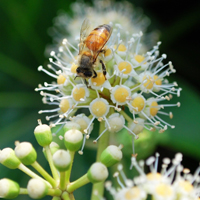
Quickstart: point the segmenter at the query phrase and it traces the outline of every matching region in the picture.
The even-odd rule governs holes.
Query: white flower
[[[176,199],[185,200],[197,200],[199,195],[199,177],[200,167],[198,167],[194,175],[189,174],[190,171],[188,169],[184,169],[181,164],[182,158],[182,154],[177,153],[172,161],[168,158],[164,158],[163,161],[162,167],[160,172],[158,172],[158,163],[159,155],[160,154],[156,153],[156,157],[151,157],[147,159],[146,164],[149,166],[150,172],[146,174],[143,169],[144,167],[144,162],[137,162],[135,157],[132,158],[131,170],[133,166],[138,172],[140,174],[132,179],[128,179],[124,173],[122,165],[118,165],[118,171],[113,176],[117,178],[120,188],[115,189],[109,181],[105,185],[106,188],[110,193],[113,197],[114,200],[143,200],[147,198],[147,195],[151,195],[153,199],[158,200],[178,200]],[[173,163],[170,165],[171,161]]]
[[[127,36],[126,40],[123,39],[124,29],[118,24],[113,24],[113,31],[110,38],[107,43],[103,53],[98,54],[100,59],[104,62],[107,73],[105,78],[102,70],[102,66],[97,57],[94,70],[97,72],[97,77],[88,79],[88,85],[84,83],[84,79],[77,77],[76,70],[79,64],[78,60],[80,56],[78,49],[78,43],[74,45],[66,39],[63,40],[62,45],[59,49],[59,53],[52,52],[49,66],[48,67],[52,72],[48,71],[41,66],[37,69],[46,73],[57,80],[50,84],[44,82],[44,86],[40,85],[36,90],[41,92],[43,98],[43,102],[53,106],[53,109],[39,111],[39,113],[49,113],[47,119],[52,121],[53,125],[64,124],[71,120],[81,126],[81,130],[84,135],[83,144],[80,153],[82,153],[86,141],[92,133],[93,123],[96,118],[100,122],[105,121],[105,129],[100,133],[99,137],[94,140],[95,143],[106,131],[111,132],[117,132],[124,128],[136,138],[137,136],[144,128],[152,131],[157,129],[160,133],[164,131],[169,127],[174,128],[174,126],[163,120],[161,115],[168,115],[171,119],[174,114],[161,111],[166,107],[180,106],[180,103],[171,104],[161,103],[163,101],[169,101],[175,93],[179,97],[181,88],[177,89],[177,83],[169,84],[166,77],[175,72],[171,62],[164,64],[165,54],[159,57],[159,48],[160,42],[149,51],[142,53],[141,47],[143,43],[141,39],[143,35],[141,32]],[[87,113],[80,120],[80,113],[82,117],[83,113]],[[128,114],[130,110],[131,119]],[[130,109],[125,111],[125,107]],[[126,125],[128,121],[128,128]],[[80,31],[80,27],[77,29]]]

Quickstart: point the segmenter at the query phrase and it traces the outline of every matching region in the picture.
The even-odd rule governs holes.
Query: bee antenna
[[[78,77],[80,77],[76,75],[74,79],[74,80]]]

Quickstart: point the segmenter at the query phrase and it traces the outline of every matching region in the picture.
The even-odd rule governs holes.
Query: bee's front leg
[[[96,78],[97,76],[97,74],[95,70],[93,70],[94,76],[91,78]]]
[[[102,66],[103,74],[106,80],[106,72],[107,74],[105,65],[102,60],[100,60],[100,62]]]
[[[89,83],[88,82],[85,78],[84,80],[85,84],[87,87],[88,88]]]

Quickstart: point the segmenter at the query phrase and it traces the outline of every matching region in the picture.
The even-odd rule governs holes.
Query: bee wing
[[[80,34],[80,39],[79,50],[79,54],[80,54],[84,47],[85,40],[89,33],[90,23],[89,19],[86,18],[83,22],[81,27]]]

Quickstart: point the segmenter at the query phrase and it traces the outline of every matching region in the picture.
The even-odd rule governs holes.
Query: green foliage
[[[39,84],[45,81],[50,82],[50,78],[36,70],[38,66],[49,61],[44,56],[44,52],[46,44],[50,44],[51,40],[47,33],[48,28],[52,25],[52,20],[60,9],[70,13],[70,3],[74,1],[55,1],[51,0],[47,1],[28,0],[26,1],[2,0],[0,3],[0,18],[3,19],[1,23],[0,56],[0,111],[1,115],[0,130],[0,149],[8,146],[14,148],[14,140],[27,141],[31,142],[36,149],[41,151],[42,148],[36,143],[33,132],[34,128],[37,124],[37,119],[41,118],[43,123],[47,123],[43,116],[40,116],[37,112],[45,107],[42,103],[40,95],[33,90]],[[181,107],[173,109],[174,118],[170,121],[177,127],[174,129],[170,129],[163,134],[143,132],[148,135],[144,142],[142,134],[136,143],[136,151],[139,155],[143,152],[141,157],[145,158],[154,152],[158,145],[169,148],[173,151],[179,151],[193,158],[197,167],[197,162],[200,158],[199,144],[200,138],[199,125],[200,101],[199,92],[194,88],[194,84],[198,81],[197,77],[196,66],[199,66],[199,58],[195,49],[196,39],[192,34],[198,25],[200,17],[197,11],[199,4],[196,6],[190,3],[189,8],[185,8],[179,11],[179,15],[172,15],[171,19],[173,23],[165,23],[164,18],[159,12],[155,12],[156,8],[152,8],[150,3],[160,5],[158,1],[151,1],[143,0],[134,2],[135,4],[144,8],[144,13],[150,17],[152,22],[151,28],[155,28],[161,31],[161,39],[163,43],[161,46],[161,53],[166,53],[173,62],[176,69],[178,69],[178,75],[173,77],[183,89],[181,96],[177,101],[181,101]],[[84,152],[85,157],[79,155],[75,159],[72,173],[75,179],[83,175],[95,159],[95,149],[87,149],[87,145]],[[20,186],[26,187],[29,178],[17,170],[9,170],[0,164],[0,178],[7,177],[19,182]],[[120,133],[116,134],[120,141],[128,144],[123,150],[126,158],[132,153],[131,142],[131,136],[124,130]],[[76,199],[89,199],[91,192],[91,185],[87,185],[75,192]],[[39,163],[45,167],[46,162],[42,153],[38,157]],[[159,11],[166,8],[163,6],[159,6]],[[23,200],[30,199],[28,196],[23,196]],[[125,165],[129,165],[130,160],[127,160]],[[130,137],[130,141],[126,139]],[[190,82],[194,83],[191,86]],[[20,197],[15,199],[22,199]]]

